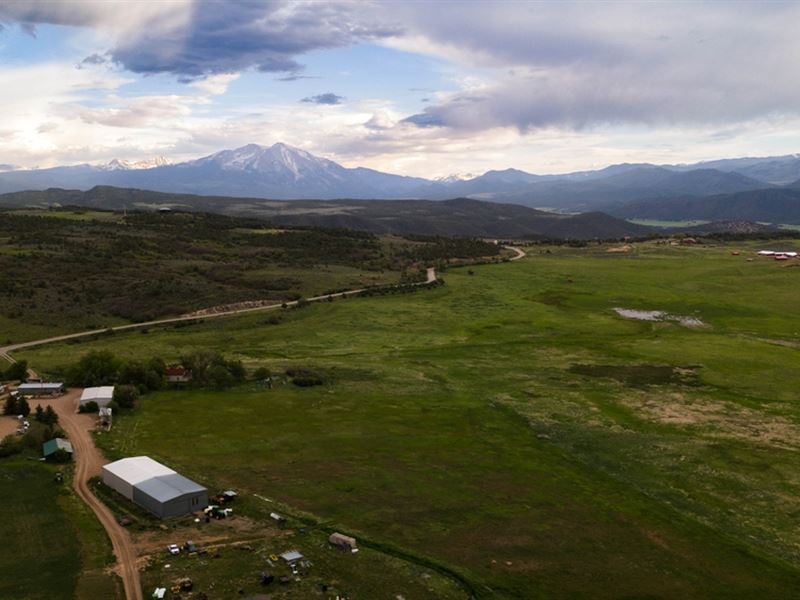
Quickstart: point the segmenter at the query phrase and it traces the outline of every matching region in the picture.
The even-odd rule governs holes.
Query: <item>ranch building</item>
[[[46,460],[49,457],[59,450],[63,450],[72,456],[73,450],[71,443],[67,440],[63,438],[55,438],[48,441],[43,444],[43,455]]]
[[[80,405],[82,406],[89,402],[93,401],[100,407],[106,407],[113,399],[115,386],[102,386],[100,387],[92,387],[84,389],[80,399]]]
[[[201,510],[208,506],[208,493],[207,489],[179,474],[168,467],[145,456],[140,456],[122,459],[104,466],[102,470],[103,482],[130,500],[162,519],[181,516]]]
[[[63,394],[66,389],[63,383],[59,382],[43,382],[33,383],[32,382],[20,384],[17,388],[17,392],[22,396],[40,397],[43,396],[57,396]]]

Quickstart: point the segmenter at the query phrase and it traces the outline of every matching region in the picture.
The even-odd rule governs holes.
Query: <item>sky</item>
[[[174,0],[128,2],[2,1],[0,13],[0,164],[26,168],[164,157],[177,162],[252,143],[270,145],[280,141],[352,167],[364,166],[395,173],[431,177],[482,172],[511,167],[542,174],[597,168],[620,162],[686,163],[727,157],[785,155],[800,151],[800,2],[625,2],[381,1],[321,2]]]

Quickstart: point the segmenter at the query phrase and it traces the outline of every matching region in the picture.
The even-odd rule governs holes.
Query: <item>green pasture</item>
[[[208,483],[267,496],[351,531],[455,570],[471,582],[482,598],[790,598],[800,583],[800,458],[797,296],[800,291],[800,268],[753,256],[759,246],[751,242],[708,247],[635,244],[628,253],[609,253],[604,245],[585,248],[531,247],[527,259],[512,263],[457,269],[444,273],[446,286],[409,295],[344,300],[283,311],[278,325],[265,313],[143,333],[118,334],[90,342],[48,346],[18,354],[35,368],[55,374],[88,350],[109,349],[125,357],[158,355],[170,361],[193,349],[212,348],[254,367],[267,366],[276,372],[299,365],[325,370],[332,382],[315,388],[245,386],[231,391],[167,391],[145,397],[135,412],[118,420],[113,434],[99,439],[110,457],[146,453]],[[676,320],[648,322],[620,318],[613,308],[656,310],[703,321],[701,327],[684,327]]]

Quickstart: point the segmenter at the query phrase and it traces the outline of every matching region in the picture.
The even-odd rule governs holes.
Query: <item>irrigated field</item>
[[[19,354],[39,369],[55,371],[88,350],[106,348],[128,356],[176,358],[191,349],[207,347],[275,371],[297,364],[327,370],[333,381],[315,388],[245,386],[228,392],[175,391],[146,396],[136,412],[119,420],[114,434],[102,442],[111,456],[148,453],[207,483],[264,495],[352,531],[459,570],[484,597],[565,598],[788,598],[800,587],[800,440],[797,297],[800,292],[800,267],[753,257],[753,243],[709,248],[638,244],[610,253],[608,247],[529,249],[529,257],[519,262],[445,272],[446,287],[410,295],[348,300],[287,311],[279,325],[268,325],[264,314],[180,328],[112,336],[88,343],[46,347]],[[620,318],[615,308],[669,313],[657,322]]]

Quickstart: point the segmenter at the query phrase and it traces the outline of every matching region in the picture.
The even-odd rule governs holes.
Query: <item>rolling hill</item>
[[[600,213],[569,215],[544,212],[514,204],[503,204],[463,198],[440,201],[418,200],[315,200],[283,201],[165,193],[100,186],[87,191],[51,189],[40,192],[30,191],[0,195],[0,207],[46,207],[73,205],[107,209],[152,209],[165,208],[220,213],[225,215],[260,218],[276,224],[349,228],[379,233],[470,236],[500,238],[531,236],[583,239],[647,235],[652,229]]]
[[[656,198],[638,201],[619,206],[610,206],[606,209],[615,216],[627,219],[736,221],[748,221],[795,224],[800,223],[800,188],[785,187],[745,191],[732,194],[717,194],[705,197],[683,196],[672,198]]]

